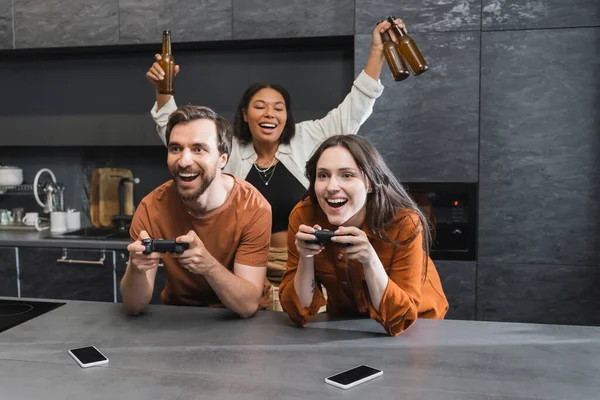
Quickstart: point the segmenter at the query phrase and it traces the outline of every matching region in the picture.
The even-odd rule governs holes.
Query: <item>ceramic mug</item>
[[[39,214],[36,212],[27,212],[23,218],[22,223],[29,226],[33,226],[39,223]]]
[[[81,214],[78,210],[73,212],[67,212],[66,219],[66,226],[68,230],[79,230],[81,227]]]
[[[50,212],[50,231],[53,233],[62,233],[67,231],[67,212],[62,211]]]
[[[37,212],[27,212],[23,218],[22,221],[23,224],[29,226],[33,226],[38,231],[43,230],[40,226],[41,220],[42,220]]]

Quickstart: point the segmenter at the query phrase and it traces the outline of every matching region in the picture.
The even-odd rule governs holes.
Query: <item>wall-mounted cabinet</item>
[[[13,5],[15,48],[20,49],[83,46],[93,46],[118,44],[119,17],[118,1],[112,0],[80,0],[68,2],[61,0],[13,0]]]
[[[119,0],[119,44],[160,43],[162,35],[162,31],[166,29],[171,30],[172,40],[176,42],[183,42],[229,40],[232,38],[232,1],[214,0],[172,0],[168,1],[160,0],[146,0],[142,2],[138,0]]]

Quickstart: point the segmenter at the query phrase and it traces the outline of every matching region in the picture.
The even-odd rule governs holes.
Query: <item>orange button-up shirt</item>
[[[380,259],[389,278],[388,283],[377,311],[371,302],[362,264],[355,260],[348,260],[342,246],[332,243],[328,244],[322,252],[314,256],[315,280],[327,289],[327,301],[317,284],[311,304],[308,308],[302,308],[294,286],[294,280],[298,266],[299,257],[295,242],[295,236],[301,223],[310,226],[317,224],[326,229],[335,230],[321,209],[313,204],[309,197],[295,207],[289,218],[288,241],[288,261],[279,290],[280,301],[283,309],[297,325],[304,326],[318,311],[320,307],[327,304],[327,313],[334,315],[368,315],[381,324],[390,335],[397,335],[412,325],[418,317],[443,319],[448,309],[448,303],[442,288],[440,278],[432,261],[425,253],[422,246],[422,234],[415,235],[416,230],[420,228],[418,217],[413,213],[403,210],[399,212],[393,222],[386,227],[387,237],[396,242],[401,242],[415,236],[408,245],[396,245],[383,241],[371,232],[365,224],[362,228]]]

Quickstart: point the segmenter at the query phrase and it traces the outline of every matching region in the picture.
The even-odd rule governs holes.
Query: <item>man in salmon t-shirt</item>
[[[220,171],[226,164],[231,147],[232,134],[230,124],[209,108],[196,106],[182,106],[172,113],[169,119],[166,136],[168,149],[167,163],[173,179],[159,186],[142,200],[135,213],[130,230],[132,243],[128,247],[130,260],[120,286],[124,310],[133,315],[143,311],[151,300],[158,264],[162,257],[166,273],[166,285],[160,296],[164,304],[218,307],[226,307],[245,318],[250,317],[257,311],[263,290],[270,243],[271,221],[271,207],[258,190],[244,181]],[[175,239],[180,243],[189,243],[189,248],[182,253],[152,253],[144,256],[142,240],[147,238],[158,239]]]

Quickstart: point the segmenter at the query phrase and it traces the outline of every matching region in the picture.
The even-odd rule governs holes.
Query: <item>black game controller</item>
[[[316,239],[314,240],[307,240],[306,243],[309,244],[318,244],[325,245],[331,242],[331,238],[335,236],[346,236],[344,235],[338,235],[336,234],[332,231],[325,229],[321,230],[317,230],[313,233],[316,237]],[[346,243],[335,243],[342,246],[347,246],[350,244]]]
[[[142,245],[146,246],[142,254],[148,255],[154,252],[159,252],[164,253],[169,252],[181,254],[182,253],[189,248],[189,243],[178,243],[174,240],[169,240],[153,239],[147,238],[149,239],[142,239]]]

